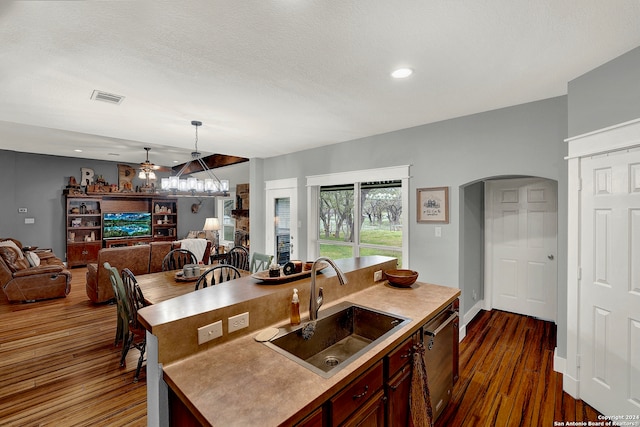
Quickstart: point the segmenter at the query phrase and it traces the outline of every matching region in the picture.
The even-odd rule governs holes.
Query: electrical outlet
[[[374,280],[375,282],[380,281],[384,278],[383,277],[382,270],[379,270],[374,272]]]
[[[231,333],[236,331],[240,329],[247,328],[249,325],[249,314],[250,313],[246,312],[241,314],[233,316],[228,318],[228,332]]]
[[[198,328],[198,345],[202,344],[219,337],[223,336],[222,325],[222,321],[217,321],[217,322]]]

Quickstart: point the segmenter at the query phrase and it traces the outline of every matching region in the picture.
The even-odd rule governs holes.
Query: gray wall
[[[460,287],[463,292],[461,300],[461,311],[466,314],[476,303],[484,299],[484,262],[485,246],[484,234],[485,228],[484,224],[485,192],[484,182],[477,182],[461,187],[460,192],[461,201],[460,228]]]
[[[569,108],[568,135],[571,137],[620,123],[635,119],[640,117],[640,46],[619,57],[571,81],[568,85],[568,104]]]
[[[410,253],[409,266],[420,273],[420,280],[463,289],[463,314],[473,305],[469,293],[481,286],[477,275],[482,271],[477,258],[461,260],[461,212],[466,212],[466,223],[471,227],[474,222],[478,223],[479,207],[461,207],[465,200],[459,188],[491,177],[521,175],[543,177],[557,181],[560,188],[565,189],[567,181],[564,140],[567,134],[567,98],[563,96],[379,135],[334,145],[266,159],[257,172],[264,180],[271,180],[296,177],[299,183],[298,218],[302,223],[298,243],[302,259],[306,258],[306,176],[312,175],[411,164],[410,197],[408,227]],[[450,224],[442,226],[442,237],[434,237],[435,225],[416,223],[415,189],[433,186],[448,186],[450,190]],[[561,309],[559,320],[559,355],[566,350],[566,313],[566,226],[567,204],[566,190],[559,190],[559,240],[558,275],[559,289],[558,302]],[[264,209],[258,211],[252,201],[252,236],[264,234]],[[478,187],[470,187],[470,202],[479,203]],[[257,241],[252,238],[252,250],[263,251]],[[470,237],[473,247],[478,244],[477,238]]]
[[[0,237],[14,237],[26,245],[51,248],[61,258],[65,258],[65,208],[63,192],[71,175],[80,178],[80,167],[87,167],[93,169],[96,175],[102,175],[108,183],[117,183],[117,162],[100,161],[67,157],[22,153],[12,151],[0,150],[0,177],[5,184],[0,194]],[[215,215],[215,199],[178,198],[178,238],[185,237],[189,230],[201,230],[207,217]],[[217,175],[222,179],[231,179],[231,189],[235,191],[236,179],[242,183],[249,182],[248,172],[249,168],[246,164],[241,175],[233,174],[233,167],[224,174]],[[191,204],[203,200],[197,215],[191,213]],[[24,224],[25,218],[35,218],[35,224]],[[133,185],[141,185],[142,181],[135,178]],[[27,208],[27,213],[19,213],[18,208]]]

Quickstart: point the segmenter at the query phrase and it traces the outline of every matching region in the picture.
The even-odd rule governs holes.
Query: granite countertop
[[[416,331],[460,295],[459,289],[418,282],[410,288],[402,289],[389,286],[386,281],[332,302],[329,306],[345,301],[413,319],[330,378],[324,378],[262,344],[254,340],[254,334],[241,337],[164,366],[164,379],[171,388],[202,423],[217,426],[237,426],[258,425],[265,426],[290,425],[300,420],[300,416],[312,411],[347,384],[365,371]],[[320,308],[320,317],[326,307]],[[281,323],[272,326],[285,326]]]

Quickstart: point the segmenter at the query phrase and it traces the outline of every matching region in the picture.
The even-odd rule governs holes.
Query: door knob
[[[554,256],[555,255],[552,254],[548,255],[548,259],[551,260],[555,259],[554,258]]]

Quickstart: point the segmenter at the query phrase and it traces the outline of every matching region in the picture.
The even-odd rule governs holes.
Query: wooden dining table
[[[149,304],[154,304],[195,291],[196,278],[193,280],[187,280],[179,278],[175,275],[183,270],[172,270],[140,275],[136,275],[137,282],[143,294],[145,301]],[[252,274],[248,271],[240,270],[241,278]]]

